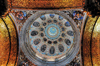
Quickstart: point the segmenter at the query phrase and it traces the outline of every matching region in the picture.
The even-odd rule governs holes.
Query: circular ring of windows
[[[50,65],[48,66],[53,65],[51,66],[59,65],[57,66],[65,65],[71,62],[75,57],[79,50],[79,45],[80,37],[79,33],[80,34],[76,26],[76,25],[72,19],[66,14],[62,12],[58,11],[53,11],[49,10],[51,11],[40,11],[31,16],[25,23],[21,30],[20,34],[21,42],[20,40],[21,48],[27,58],[33,63],[37,65],[43,66]]]

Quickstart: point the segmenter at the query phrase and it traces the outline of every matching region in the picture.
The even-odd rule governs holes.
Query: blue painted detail
[[[63,53],[59,53],[59,55],[61,54]]]
[[[78,20],[82,20],[83,19],[82,15],[79,19],[78,17]]]
[[[41,54],[45,54],[47,53],[43,53]]]
[[[31,29],[33,27],[31,24]]]
[[[40,18],[43,20],[47,19],[46,18],[43,14]]]
[[[74,37],[73,38],[74,40]]]
[[[74,18],[75,16],[77,20],[82,20],[83,18],[83,16],[79,16],[79,17],[78,19],[77,12],[75,10],[73,13]]]
[[[32,39],[32,36],[30,36],[30,39]]]
[[[73,42],[74,41],[71,41],[71,45]]]
[[[19,20],[23,20],[24,18],[24,16],[25,18],[27,14],[25,13],[27,12],[22,11],[20,12],[18,12],[17,15],[17,19]]]
[[[66,49],[65,49],[63,53],[67,52],[66,51]]]
[[[33,44],[33,40],[31,40],[31,44]]]
[[[40,52],[39,48],[38,51]]]
[[[68,46],[68,50],[70,47],[71,46]]]
[[[65,24],[65,26],[71,26],[69,22],[67,21]]]
[[[25,18],[27,14],[26,13],[26,12],[22,11],[24,16]]]
[[[45,33],[47,37],[50,39],[55,39],[58,38],[60,34],[60,28],[56,24],[50,24],[50,25],[48,25],[45,30]],[[50,31],[48,31],[48,28],[52,27],[53,26],[56,27],[56,28],[53,29],[56,30],[57,27],[58,31],[52,31],[53,28],[51,28],[51,30]],[[52,33],[54,33],[57,32],[58,34],[57,36],[55,36]],[[49,33],[51,36],[49,36],[47,32],[50,32],[51,31],[51,33]],[[52,37],[51,36],[52,36]]]
[[[76,11],[74,11],[73,14],[74,17],[76,15]]]
[[[52,19],[55,15],[56,14],[50,14],[50,16]]]
[[[32,31],[31,29],[30,32]]]
[[[37,46],[32,46],[35,48],[37,48]]]
[[[61,16],[59,16],[59,20],[63,20],[63,17]]]

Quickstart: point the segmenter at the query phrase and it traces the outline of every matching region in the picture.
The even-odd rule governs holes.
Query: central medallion
[[[48,38],[54,40],[52,39],[57,39],[59,37],[60,33],[60,29],[58,25],[54,24],[50,24],[46,27],[45,32],[45,34]]]
[[[48,29],[50,35],[54,36],[55,35],[57,34],[57,29],[54,27],[50,27],[49,31]]]

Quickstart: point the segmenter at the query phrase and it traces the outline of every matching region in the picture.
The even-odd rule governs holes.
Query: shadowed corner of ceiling
[[[0,0],[0,16],[3,16],[7,11],[8,7],[7,0]]]

